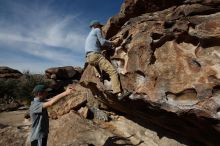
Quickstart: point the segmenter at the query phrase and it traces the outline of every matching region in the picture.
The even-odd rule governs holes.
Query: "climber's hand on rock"
[[[112,41],[111,42],[113,46],[114,47],[115,47],[119,46],[120,40],[121,39],[116,39]]]
[[[113,47],[117,47],[117,42],[111,41]]]

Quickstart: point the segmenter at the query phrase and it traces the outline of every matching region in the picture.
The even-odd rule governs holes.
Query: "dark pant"
[[[32,141],[31,144],[31,146],[47,146],[47,137],[44,137],[44,138]]]

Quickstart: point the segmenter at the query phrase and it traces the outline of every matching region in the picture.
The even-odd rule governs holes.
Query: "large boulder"
[[[27,146],[29,145],[28,136],[29,129],[26,129],[21,126],[21,127],[5,126],[3,127],[0,127],[0,138],[1,136],[0,143],[1,145],[5,145],[5,144],[9,146],[19,146],[24,145],[22,146]],[[0,125],[1,126],[1,123]]]
[[[0,112],[5,111],[10,111],[17,110],[20,106],[20,104],[16,102],[12,102],[7,104],[6,103],[0,102]],[[0,99],[0,101],[3,100],[5,99]]]
[[[46,77],[50,79],[62,80],[67,79],[73,79],[78,80],[80,78],[82,71],[83,70],[79,67],[66,66],[62,67],[55,67],[46,69],[45,72]]]
[[[29,146],[29,139],[30,125],[28,121],[24,121],[24,113],[27,111],[19,110],[21,111],[5,112],[0,112],[0,145],[15,146]]]
[[[177,6],[184,3],[184,1],[182,0],[172,0],[168,1],[164,0],[159,0],[155,1],[151,0],[124,0],[126,1],[122,4],[120,12],[116,15],[110,18],[107,23],[104,27],[104,33],[107,38],[109,38],[115,35],[127,21],[131,18],[133,18],[141,15],[146,13],[150,13],[166,9],[167,8],[174,6]]]
[[[48,145],[51,146],[57,146],[66,145],[64,146],[71,145],[76,146],[83,145],[81,146],[96,145],[103,145],[108,137],[110,137],[114,134],[108,131],[98,127],[93,124],[88,122],[87,120],[82,118],[78,115],[72,111],[69,111],[71,112],[67,114],[59,118],[60,119],[49,121],[51,122],[49,139],[48,140]]]
[[[166,129],[194,140],[203,145],[208,145],[213,146],[219,144],[220,128],[219,129],[220,115],[220,54],[220,33],[219,24],[220,8],[219,1],[214,0],[182,1],[161,1],[161,5],[160,9],[149,9],[145,6],[151,3],[158,3],[155,1],[137,1],[127,0],[123,5],[119,14],[110,19],[104,28],[106,36],[112,40],[117,40],[119,46],[115,48],[115,53],[111,57],[111,61],[120,75],[122,88],[134,92],[131,96],[122,103],[117,102],[114,98],[105,94],[104,90],[110,88],[111,84],[103,84],[96,78],[92,67],[88,66],[81,77],[81,81],[92,82],[89,87],[95,96],[100,97],[101,100],[112,108],[125,113],[136,119],[144,121],[150,121]],[[142,7],[138,7],[140,2]],[[140,11],[136,11],[140,8]]]
[[[61,116],[67,113],[69,113],[70,110],[76,110],[85,105],[87,101],[87,98],[85,93],[83,93],[83,90],[79,90],[78,88],[80,88],[79,85],[75,87],[75,91],[76,90],[73,94],[66,97],[62,99],[56,104],[49,109],[49,114],[51,118],[56,119]]]
[[[121,116],[117,118],[114,118],[111,122],[107,123],[97,122],[92,122],[81,117],[73,111],[68,112],[70,113],[64,115],[56,120],[51,120],[50,127],[50,132],[48,140],[48,146],[61,146],[61,145],[65,146],[69,145],[74,146],[105,146],[124,145],[128,145],[151,146],[166,146],[170,145],[181,146],[187,146],[169,137],[164,136],[160,137],[159,132],[152,130],[147,129]]]
[[[0,66],[0,78],[8,79],[9,78],[20,78],[22,75],[23,74],[19,71],[5,66]]]

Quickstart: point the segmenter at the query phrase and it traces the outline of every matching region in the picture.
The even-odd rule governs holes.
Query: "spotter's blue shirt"
[[[46,108],[43,108],[43,101],[42,101],[37,98],[33,98],[35,99],[31,102],[30,111],[30,115],[32,124],[31,127],[31,135],[30,140],[32,141],[47,137],[49,132],[49,122],[48,113]]]

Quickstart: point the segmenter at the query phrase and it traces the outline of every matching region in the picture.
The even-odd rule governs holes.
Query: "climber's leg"
[[[121,88],[120,83],[117,72],[116,70],[110,62],[100,54],[100,58],[98,62],[98,65],[100,69],[101,70],[105,71],[110,77],[111,78],[112,88],[114,95],[115,93],[119,93],[121,92]]]

